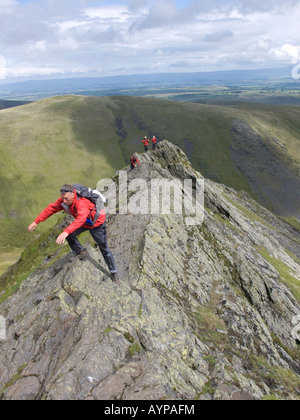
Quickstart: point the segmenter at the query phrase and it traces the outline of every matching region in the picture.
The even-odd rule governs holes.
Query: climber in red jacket
[[[147,152],[149,149],[149,140],[146,135],[143,140],[144,147],[144,151]]]
[[[67,241],[75,256],[77,256],[81,259],[85,258],[87,254],[86,250],[82,246],[76,237],[88,229],[93,238],[99,246],[101,252],[115,282],[119,282],[119,279],[115,262],[107,243],[107,238],[105,222],[106,217],[105,210],[101,210],[98,218],[95,222],[95,216],[97,211],[94,204],[87,199],[82,197],[78,198],[75,189],[70,185],[66,184],[60,189],[61,197],[54,203],[48,205],[28,228],[30,232],[34,231],[39,223],[43,222],[56,213],[62,211],[66,211],[76,219],[56,238],[56,244],[63,244]]]
[[[157,145],[157,139],[154,135],[152,138],[152,150],[155,150]]]
[[[140,166],[140,163],[135,155],[132,155],[130,160],[131,166],[131,170],[133,170],[136,166],[136,164],[139,164]]]

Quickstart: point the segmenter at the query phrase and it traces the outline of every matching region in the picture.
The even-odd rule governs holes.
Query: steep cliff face
[[[203,177],[192,168],[182,150],[167,142],[162,142],[155,151],[138,156],[141,164],[133,172],[126,171],[129,207],[125,214],[110,215],[108,225],[109,243],[120,269],[121,285],[114,284],[109,277],[99,252],[86,237],[89,258],[84,262],[72,259],[67,247],[57,248],[52,245],[65,220],[35,245],[34,255],[27,250],[21,261],[0,279],[2,301],[0,313],[6,320],[6,340],[0,340],[0,390],[2,399],[216,399],[261,399],[266,398],[295,399],[300,397],[299,331],[300,232],[255,203],[244,194],[204,179],[205,205],[203,224],[189,226],[186,213],[176,214],[176,209],[168,214],[134,214],[130,201],[143,201],[143,191],[149,193],[151,180],[193,180],[194,188]],[[9,297],[7,295],[18,283],[19,289]],[[25,263],[26,255],[31,255],[31,264]],[[123,209],[127,202],[118,203]],[[118,173],[113,180],[119,182]]]

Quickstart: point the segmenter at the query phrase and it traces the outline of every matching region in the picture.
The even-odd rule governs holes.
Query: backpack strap
[[[95,223],[96,223],[100,216],[100,210],[99,212],[96,206],[91,210],[90,211],[90,215],[87,219],[87,224],[92,226],[94,228]],[[91,214],[95,209],[96,211],[95,216],[93,222],[92,219]],[[78,197],[76,202],[78,202],[81,198],[85,198],[83,197]],[[85,199],[89,201],[91,200]],[[77,213],[77,208],[76,211]]]
[[[88,217],[87,221],[89,222],[86,224],[90,224],[93,228],[98,219],[99,219],[101,210],[97,209],[96,205],[90,212],[90,216],[94,210],[96,210],[95,217],[94,216],[94,221],[90,220],[93,218]],[[68,214],[72,215],[72,213],[70,211],[69,206],[63,203],[61,205]],[[77,197],[76,203],[77,202],[82,198],[85,198],[83,197]],[[77,209],[76,209],[76,213],[77,213]],[[75,209],[76,207],[76,205],[75,204]]]
[[[71,214],[69,207],[69,206],[63,203],[61,205],[67,213]]]

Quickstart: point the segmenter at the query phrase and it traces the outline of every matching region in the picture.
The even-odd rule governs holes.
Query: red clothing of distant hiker
[[[130,163],[131,161],[131,169],[135,169],[133,168],[137,165],[135,164],[140,164],[140,163],[137,158],[137,157],[133,155],[131,158]]]
[[[154,135],[152,138],[152,150],[155,150],[157,145],[157,139]]]
[[[88,218],[93,222],[96,212],[95,205],[87,199],[83,198],[78,198],[76,193],[74,190],[74,199],[72,205],[68,207],[69,213],[75,218],[74,222],[69,225],[64,231],[69,234],[73,233],[78,229],[82,227],[89,229],[94,228],[90,225],[86,224]],[[62,205],[63,203],[62,198],[59,198],[55,203],[51,203],[46,209],[42,211],[40,215],[36,218],[35,223],[38,224],[46,220],[55,213],[66,210],[66,208]],[[104,210],[102,210],[99,217],[94,226],[97,227],[105,223],[106,215]]]
[[[149,149],[149,139],[145,136],[143,140],[144,148],[144,149],[146,153]]]

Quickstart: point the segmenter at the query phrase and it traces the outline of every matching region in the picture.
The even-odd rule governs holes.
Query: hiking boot
[[[77,254],[76,254],[75,258],[83,261],[84,260],[86,259],[88,253],[86,249],[84,249],[81,251]]]
[[[111,277],[113,282],[117,284],[120,284],[120,279],[118,273],[111,273]]]

